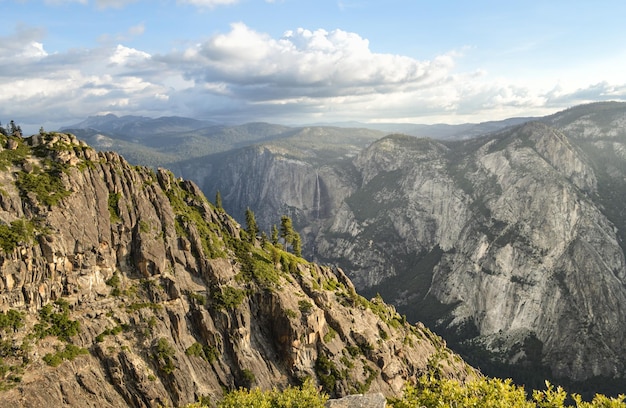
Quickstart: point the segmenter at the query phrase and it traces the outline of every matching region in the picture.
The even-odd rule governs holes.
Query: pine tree
[[[274,224],[272,228],[271,237],[271,242],[273,245],[277,245],[278,244],[279,234],[278,230],[275,224]]]
[[[254,212],[248,207],[246,210],[245,214],[246,222],[246,230],[248,233],[250,238],[250,242],[255,242],[256,238],[258,234],[258,228]]]
[[[284,214],[281,218],[280,236],[284,241],[286,249],[289,244],[292,244],[293,240],[293,236],[294,232],[291,218],[285,215]]]
[[[301,257],[302,256],[301,251],[301,239],[299,233],[295,232],[293,234],[293,244],[292,242],[293,252],[295,256]]]
[[[223,212],[222,200],[220,191],[219,190],[216,192],[215,205],[217,210],[221,212]]]

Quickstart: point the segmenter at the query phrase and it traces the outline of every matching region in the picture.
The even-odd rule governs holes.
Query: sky
[[[14,119],[25,131],[51,130],[80,121],[91,115],[183,116],[232,124],[261,121],[291,125],[334,122],[473,123],[522,116],[541,116],[583,103],[608,100],[626,101],[626,2],[622,0],[568,1],[354,0],[0,0],[0,121],[3,125]]]

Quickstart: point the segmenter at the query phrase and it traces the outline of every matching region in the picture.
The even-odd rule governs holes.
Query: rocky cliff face
[[[626,332],[626,266],[624,258],[626,215],[623,199],[626,195],[626,110],[623,104],[609,103],[578,107],[553,116],[468,141],[448,143],[397,135],[381,139],[359,153],[356,158],[322,164],[306,157],[289,158],[286,151],[272,150],[271,146],[260,147],[244,159],[233,153],[229,172],[243,166],[247,174],[239,184],[209,182],[203,185],[206,191],[219,191],[250,207],[259,215],[280,212],[294,214],[304,235],[306,252],[315,259],[345,267],[358,289],[370,294],[378,292],[413,319],[435,324],[470,358],[494,370],[514,364],[517,369],[498,373],[509,376],[523,371],[581,382],[597,378],[621,379],[626,373],[623,339]]]
[[[413,326],[378,298],[368,301],[357,295],[352,284],[341,269],[314,265],[246,234],[227,214],[211,205],[193,183],[176,178],[168,171],[131,166],[117,154],[97,152],[68,134],[51,133],[25,138],[2,138],[0,156],[0,383],[0,405],[16,407],[72,406],[133,407],[179,406],[196,400],[215,401],[225,390],[243,386],[281,387],[311,378],[332,395],[371,391],[397,396],[406,381],[432,368],[461,379],[473,374],[473,370],[446,348],[441,339],[422,326]]]

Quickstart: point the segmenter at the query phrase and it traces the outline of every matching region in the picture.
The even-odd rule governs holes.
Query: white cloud
[[[131,48],[126,47],[120,44],[118,44],[115,50],[109,59],[110,63],[118,65],[124,65],[136,63],[140,63],[150,58],[150,54]]]
[[[229,33],[218,35],[203,43],[188,49],[179,56],[172,55],[166,58],[181,59],[181,66],[187,74],[198,82],[224,81],[234,86],[248,87],[267,86],[270,92],[278,91],[287,93],[291,97],[298,93],[311,96],[311,92],[318,95],[365,94],[383,92],[390,87],[418,88],[433,85],[447,78],[454,63],[452,56],[441,56],[431,61],[418,61],[407,57],[389,54],[378,54],[370,51],[369,42],[356,34],[340,30],[328,32],[324,30],[313,31],[302,29],[286,32],[282,38],[274,39],[263,33],[258,33],[241,23],[233,24]],[[259,93],[257,97],[261,99],[270,96]]]
[[[569,88],[539,85],[532,79],[494,78],[488,71],[459,72],[458,65],[464,54],[452,52],[427,60],[419,60],[405,56],[372,52],[368,39],[343,30],[309,30],[301,28],[286,32],[279,39],[254,30],[242,23],[235,23],[230,30],[183,49],[155,55],[124,45],[124,41],[91,49],[76,49],[60,53],[46,53],[45,32],[21,25],[11,35],[0,38],[0,120],[16,119],[20,123],[35,112],[41,125],[50,122],[69,124],[100,111],[123,114],[192,116],[232,122],[262,120],[287,123],[345,120],[419,122],[474,122],[523,115],[543,115],[568,106],[593,100],[616,99],[626,100],[626,85],[620,82],[596,81],[589,83],[582,79],[568,81]],[[140,33],[144,26],[138,25],[128,31]]]

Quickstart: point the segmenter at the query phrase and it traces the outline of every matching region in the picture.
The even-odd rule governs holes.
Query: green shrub
[[[110,222],[115,223],[121,222],[121,216],[119,208],[119,202],[121,198],[121,193],[109,193],[108,198],[108,207],[110,215]]]
[[[34,171],[30,173],[24,172],[19,172],[16,185],[25,197],[28,192],[33,192],[40,203],[50,206],[56,205],[62,199],[69,196],[70,192],[66,190],[60,177],[61,169],[57,167],[57,163],[52,163],[53,167],[43,172],[40,168],[36,167]]]
[[[11,331],[15,332],[20,328],[24,326],[24,313],[10,308],[7,312],[0,312],[0,329],[1,329],[7,332]]]
[[[219,355],[219,351],[215,347],[211,346],[204,346],[200,343],[196,342],[186,349],[185,354],[189,356],[195,356],[199,357],[208,362],[211,363],[216,360]]]
[[[314,367],[316,375],[321,384],[324,391],[330,394],[334,394],[336,387],[336,383],[344,377],[338,369],[333,361],[328,358],[325,354],[319,354]]]
[[[213,292],[213,299],[218,309],[233,309],[239,306],[243,301],[246,296],[243,290],[228,286],[222,288]]]
[[[199,304],[203,306],[206,305],[207,300],[205,296],[204,295],[192,292],[189,292],[188,294],[189,298],[193,300]]]
[[[282,391],[275,389],[268,391],[262,391],[257,388],[250,390],[239,390],[230,392],[225,395],[222,401],[218,403],[217,408],[247,408],[260,407],[283,408],[323,408],[329,397],[324,394],[320,394],[311,380],[306,380],[301,387],[289,387]]]
[[[250,388],[256,381],[255,375],[254,374],[251,370],[247,369],[243,369],[241,373],[243,382],[247,388]]]
[[[71,344],[66,344],[64,350],[53,353],[48,353],[44,355],[43,359],[49,366],[55,367],[61,364],[65,360],[71,361],[78,356],[85,354],[89,354],[88,350]]]
[[[19,220],[15,220],[10,223],[10,225],[0,224],[0,247],[6,252],[10,252],[20,244],[32,242],[34,235],[34,226],[31,221]]]
[[[39,312],[40,322],[34,325],[33,332],[33,336],[40,339],[50,335],[57,336],[60,340],[69,341],[70,337],[74,336],[80,332],[80,323],[69,318],[69,303],[63,299],[59,299],[54,303],[60,311],[56,312],[52,304],[45,305]]]
[[[463,384],[456,380],[425,375],[419,378],[415,385],[407,384],[402,397],[397,399],[391,399],[387,405],[392,408],[437,407],[457,407],[461,408],[470,407],[499,408],[517,407],[522,408],[559,408],[572,407],[566,403],[569,396],[561,387],[555,387],[546,381],[546,389],[541,391],[537,390],[532,392],[532,400],[527,400],[527,395],[523,387],[514,385],[509,378],[505,380],[481,377]],[[591,402],[584,402],[579,395],[574,394],[570,397],[575,403],[577,408],[626,408],[625,398],[621,395],[615,398],[611,398],[597,394]]]
[[[337,333],[333,328],[329,326],[326,334],[324,334],[323,339],[325,343],[327,343],[331,341],[336,337]]]
[[[155,346],[154,354],[156,358],[159,370],[166,374],[171,374],[176,368],[174,362],[175,350],[173,346],[169,344],[166,338],[160,338],[157,342]]]
[[[299,300],[298,304],[299,308],[300,311],[304,314],[308,313],[312,310],[313,306],[314,305],[310,302],[306,300]]]

